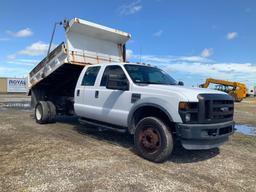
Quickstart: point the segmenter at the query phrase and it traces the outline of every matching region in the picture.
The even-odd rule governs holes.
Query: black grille
[[[198,94],[199,104],[199,122],[202,123],[213,123],[224,122],[233,120],[234,107],[234,103],[233,98],[228,95],[222,94],[200,94],[199,96]]]
[[[229,127],[220,128],[219,131],[219,135],[223,135],[229,133],[231,133],[233,131],[233,127],[231,126],[227,126]]]

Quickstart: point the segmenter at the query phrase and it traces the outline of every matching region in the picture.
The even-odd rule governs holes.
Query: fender
[[[132,122],[135,111],[141,107],[149,106],[151,107],[155,107],[163,111],[168,117],[171,122],[174,122],[172,117],[170,113],[169,113],[167,108],[164,107],[170,105],[168,102],[162,99],[150,97],[147,98],[141,99],[136,102],[132,107],[130,110],[128,117],[127,122],[128,129],[130,133],[134,133],[133,132],[135,128]]]

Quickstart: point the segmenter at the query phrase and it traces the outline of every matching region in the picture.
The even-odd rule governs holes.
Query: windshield
[[[173,85],[177,85],[177,82],[170,76],[165,72],[155,67],[145,66],[139,65],[135,65],[127,64],[125,65],[124,65],[126,69],[134,83],[139,84],[158,84]]]

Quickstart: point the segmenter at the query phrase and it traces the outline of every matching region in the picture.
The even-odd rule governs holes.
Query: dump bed
[[[76,81],[71,83],[73,88],[80,73],[80,72],[85,65],[114,62],[123,62],[126,60],[125,55],[125,44],[131,36],[127,33],[90,22],[76,18],[75,18],[66,23],[65,28],[65,41],[58,46],[33,69],[29,74],[29,87],[30,89],[37,86],[49,86],[52,90],[56,87],[64,86],[65,82]]]

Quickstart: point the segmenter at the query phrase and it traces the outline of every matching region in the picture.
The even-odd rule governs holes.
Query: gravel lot
[[[217,149],[206,151],[187,151],[178,145],[172,155],[167,162],[160,164],[154,164],[138,157],[133,150],[133,140],[131,136],[109,131],[86,131],[84,127],[78,124],[75,117],[59,118],[56,124],[39,125],[34,122],[32,111],[27,108],[28,97],[19,95],[0,95],[0,191],[118,191],[212,191],[256,191],[256,137],[235,133],[228,143]],[[248,99],[236,105],[235,119],[239,123],[248,124],[256,127],[256,99]],[[6,101],[12,101],[11,105],[6,105]],[[15,102],[23,103],[17,106]],[[20,106],[24,104],[24,109]]]

